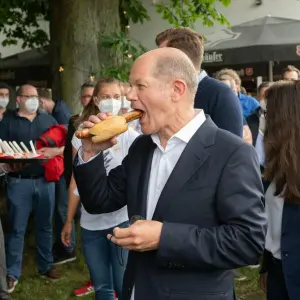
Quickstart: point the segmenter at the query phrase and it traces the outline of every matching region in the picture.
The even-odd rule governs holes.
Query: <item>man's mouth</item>
[[[133,110],[137,111],[142,113],[142,116],[139,118],[142,119],[145,115],[145,111],[141,109],[136,109],[134,108]]]

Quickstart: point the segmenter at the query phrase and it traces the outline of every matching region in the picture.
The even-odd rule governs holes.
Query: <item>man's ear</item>
[[[177,79],[179,80],[175,80],[173,86],[173,91],[174,97],[173,97],[175,101],[177,101],[185,94],[186,90],[186,83],[184,81]]]

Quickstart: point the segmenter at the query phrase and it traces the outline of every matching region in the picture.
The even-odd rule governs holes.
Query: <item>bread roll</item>
[[[109,117],[105,120],[99,123],[94,125],[91,129],[84,128],[86,129],[80,129],[75,132],[75,136],[80,139],[87,138],[92,138],[93,143],[99,143],[104,142],[114,137],[123,133],[128,130],[128,123],[135,120],[140,118],[142,116],[142,112],[138,111],[132,111],[120,116],[115,116]]]

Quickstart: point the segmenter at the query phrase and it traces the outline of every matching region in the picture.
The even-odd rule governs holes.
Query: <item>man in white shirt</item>
[[[130,76],[131,89],[126,98],[131,101],[133,109],[141,110],[143,114],[140,123],[143,135],[136,139],[123,163],[106,175],[102,151],[116,144],[116,138],[102,144],[94,144],[89,140],[84,140],[75,162],[75,177],[83,205],[89,213],[104,213],[113,211],[127,205],[129,217],[132,221],[132,225],[126,229],[115,228],[113,236],[107,236],[114,243],[130,251],[123,284],[123,300],[234,300],[234,291],[232,269],[256,263],[262,253],[265,239],[266,221],[262,199],[262,188],[258,163],[254,148],[229,132],[219,129],[203,111],[194,111],[194,99],[197,88],[197,79],[196,72],[189,58],[180,50],[171,48],[162,48],[148,52],[137,59],[132,68]],[[83,126],[90,127],[106,118],[106,114],[91,117]]]

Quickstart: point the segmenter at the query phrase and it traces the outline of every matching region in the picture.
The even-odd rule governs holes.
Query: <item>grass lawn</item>
[[[63,276],[60,280],[53,282],[42,278],[38,275],[34,255],[35,251],[34,244],[34,240],[30,237],[28,238],[23,263],[23,275],[15,291],[12,295],[12,300],[59,300],[76,299],[73,295],[73,289],[81,286],[84,282],[88,280],[88,272],[85,266],[83,257],[78,250],[78,258],[76,262],[64,265],[59,267],[59,270]],[[257,274],[257,270],[253,270],[246,268],[239,271],[247,276],[247,280],[237,283],[238,300],[265,300],[265,297],[258,291],[257,284],[258,275]],[[92,294],[91,296],[82,297],[79,299],[88,299],[86,300],[94,299]]]
[[[73,290],[79,287],[89,279],[87,267],[86,268],[82,254],[78,251],[77,261],[57,267],[62,277],[62,278],[56,281],[47,280],[39,276],[35,259],[35,252],[34,239],[30,237],[27,237],[27,243],[23,260],[23,274],[12,296],[12,300],[57,300],[76,299],[73,295]],[[82,299],[93,299],[93,296],[86,296]]]
[[[35,244],[33,235],[34,231],[32,222],[29,221],[27,233],[25,240],[25,250],[23,260],[23,274],[11,298],[13,300],[68,300],[77,299],[73,295],[74,289],[82,286],[82,284],[89,280],[88,271],[85,265],[83,257],[80,251],[80,246],[77,252],[77,261],[57,267],[63,277],[55,282],[39,277],[35,260]],[[238,271],[247,276],[247,280],[236,283],[238,297],[237,300],[265,300],[265,296],[259,291],[257,283],[258,281],[258,270],[256,269],[252,270],[248,268],[245,268]],[[82,297],[79,299],[90,300],[95,299],[91,294],[90,296]],[[2,206],[0,200],[0,210],[2,217],[5,210]],[[5,217],[0,219],[4,222]],[[80,237],[78,230],[77,237]]]

